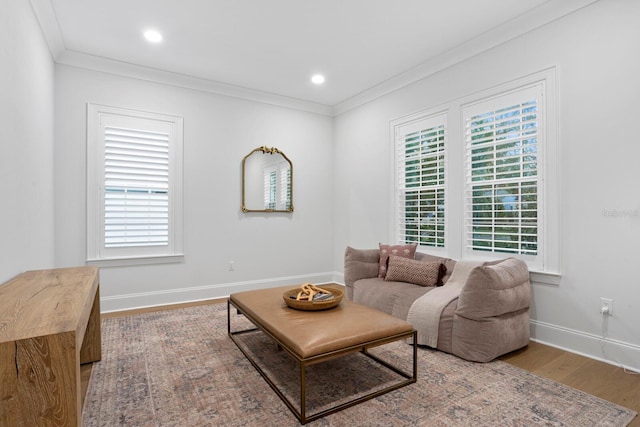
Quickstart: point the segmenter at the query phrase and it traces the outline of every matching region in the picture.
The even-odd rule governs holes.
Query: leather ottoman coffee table
[[[228,332],[229,336],[276,393],[303,424],[415,382],[417,378],[417,356],[416,333],[411,324],[380,311],[343,299],[338,306],[327,310],[315,311],[298,310],[287,306],[283,300],[283,293],[294,288],[294,285],[231,294],[228,300]],[[357,352],[361,353],[403,377],[400,381],[387,387],[310,415],[306,414],[306,367]],[[300,410],[291,402],[243,347],[239,341],[237,335],[257,330],[261,330],[298,362],[300,371]],[[413,341],[413,373],[408,373],[368,352],[370,348],[409,338]],[[236,309],[238,315],[243,315],[257,327],[232,332],[231,305]],[[328,288],[340,285],[323,285]]]

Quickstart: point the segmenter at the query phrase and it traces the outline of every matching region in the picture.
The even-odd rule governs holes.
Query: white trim
[[[184,262],[184,254],[171,254],[173,255],[150,256],[115,258],[91,259],[86,259],[87,265],[102,267],[119,267],[156,264],[180,263]]]
[[[193,90],[271,105],[314,113],[333,117],[333,108],[330,106],[253,89],[211,80],[175,73],[110,59],[73,51],[66,50],[55,60],[59,64],[136,79],[144,81]]]
[[[350,98],[338,103],[333,106],[333,115],[337,116],[389,94],[455,65],[507,42],[590,5],[599,0],[556,0],[546,2],[535,9],[485,33],[471,40],[430,59],[415,67],[378,84]]]
[[[447,122],[445,140],[445,173],[449,174],[450,144],[451,140],[449,134],[451,128],[448,126],[450,114],[451,103],[444,103],[434,107],[425,109],[406,115],[391,120],[389,127],[389,152],[388,156],[390,164],[391,178],[389,181],[389,202],[387,205],[389,210],[388,218],[390,218],[389,235],[390,242],[395,240],[399,234],[399,227],[398,208],[397,203],[399,195],[397,178],[398,174],[397,168],[398,164],[396,157],[397,155],[397,131],[402,127],[412,123],[417,123],[441,115],[445,117]],[[432,254],[439,254],[445,256],[450,247],[449,222],[450,204],[449,199],[451,196],[448,176],[445,176],[445,182],[444,186],[445,196],[445,246],[436,247],[426,246],[421,248]]]
[[[87,103],[87,137],[86,180],[87,204],[86,209],[87,259],[91,265],[102,265],[98,260],[105,260],[104,266],[129,265],[142,265],[147,259],[150,264],[176,262],[174,256],[183,257],[184,232],[183,227],[183,153],[184,147],[183,120],[181,116]],[[169,197],[169,233],[167,246],[156,246],[106,248],[104,244],[104,158],[105,154],[103,129],[109,123],[122,120],[131,121],[133,126],[143,125],[137,122],[144,122],[145,127],[159,125],[169,134],[169,174],[170,178]],[[124,259],[131,259],[130,264]]]
[[[223,283],[217,284],[163,290],[101,297],[101,312],[103,313],[184,303],[227,297],[232,293],[288,285],[295,286],[305,282],[322,283],[334,282],[334,272],[326,272],[306,275],[279,277],[270,279]]]
[[[70,50],[66,49],[53,7],[50,0],[30,0],[31,6],[38,21],[54,61],[59,64],[101,72],[162,84],[200,91],[225,96],[314,113],[333,117],[333,110],[331,106],[238,86],[215,81],[151,68]]]
[[[331,106],[223,83],[149,68],[67,50],[50,0],[29,0],[42,30],[52,56],[56,63],[129,77],[169,85],[243,99],[330,116],[337,116],[432,75],[454,65],[498,46],[590,5],[599,0],[554,0],[546,2],[535,9],[481,35],[466,43],[460,45],[426,61],[419,65],[365,90],[359,94]]]
[[[464,137],[464,122],[462,107],[482,99],[492,97],[534,84],[541,83],[545,85],[544,106],[546,113],[544,129],[545,146],[542,152],[544,168],[543,173],[544,199],[539,210],[544,210],[544,236],[540,239],[543,243],[543,270],[532,267],[532,281],[545,284],[559,285],[561,268],[560,215],[560,203],[559,142],[558,129],[559,117],[556,67],[551,67],[460,97],[391,120],[389,127],[389,159],[390,171],[388,203],[389,235],[392,240],[397,236],[396,202],[397,198],[396,188],[395,133],[397,127],[439,113],[448,113],[446,161],[445,167],[447,172],[445,187],[446,199],[445,237],[446,241],[444,248],[423,247],[418,249],[429,253],[454,259],[483,260],[504,258],[510,255],[503,253],[466,254],[464,231],[465,219],[463,213],[465,184],[463,167],[465,159],[465,149],[463,141]]]
[[[525,260],[530,268],[544,269],[543,259],[546,249],[544,240],[546,220],[544,199],[545,193],[546,170],[544,160],[546,142],[546,80],[542,78],[538,81],[496,93],[490,90],[485,96],[461,105],[463,136],[461,142],[464,146],[464,202],[461,208],[464,212],[463,239],[463,259],[470,259],[480,257],[502,258],[506,256],[513,256]],[[473,215],[478,202],[475,193],[479,189],[488,188],[492,191],[505,186],[516,191],[519,203],[526,196],[524,188],[535,189],[536,203],[536,224],[527,224],[518,203],[516,211],[525,224],[519,224],[523,227],[536,227],[536,249],[534,254],[529,254],[525,248],[519,247],[508,250],[500,250],[495,247],[504,242],[491,234],[483,240],[490,244],[489,249],[484,251],[477,244],[475,227],[483,224],[484,220],[477,221]],[[531,170],[524,166],[525,148],[521,146],[520,157],[514,155],[508,160],[517,160],[520,167],[518,176],[499,176],[501,167],[496,159],[490,173],[485,172],[481,179],[475,180],[472,173],[485,167],[473,161],[474,156],[483,155],[482,151],[498,156],[500,145],[530,138],[534,139],[536,176],[528,176],[523,172]],[[497,120],[511,121],[513,117],[499,119],[500,114],[517,112],[520,130],[517,137],[511,133],[500,138],[497,134],[500,125],[506,123]],[[478,126],[475,121],[488,114],[492,119],[490,126],[494,134],[481,140],[479,153],[473,139],[474,131],[487,128],[485,124]],[[492,221],[500,222],[494,206],[489,211]],[[535,107],[535,117],[533,121],[524,110]],[[519,228],[517,232],[509,232],[512,237],[522,238],[522,232]],[[526,126],[535,123],[533,134]],[[492,195],[491,199],[493,205],[496,196]]]
[[[473,104],[484,98],[490,98],[529,86],[541,83],[544,87],[543,98],[544,123],[541,138],[544,143],[538,147],[542,162],[543,168],[538,170],[542,175],[542,190],[543,198],[538,200],[539,206],[538,210],[543,212],[542,221],[542,230],[543,234],[539,236],[539,245],[542,249],[542,268],[551,274],[556,274],[561,271],[560,206],[560,200],[561,176],[559,172],[559,161],[560,145],[558,132],[559,126],[559,117],[557,83],[557,68],[553,66],[464,97],[459,98],[460,112],[460,121],[464,124],[462,106],[469,104]],[[505,253],[488,253],[470,254],[464,248],[466,242],[462,240],[462,258],[471,257],[493,258],[497,259],[505,257]],[[544,271],[538,267],[530,266],[532,270],[540,272]],[[466,223],[462,222],[459,226],[464,227]],[[463,156],[460,161],[464,162]]]
[[[531,320],[531,340],[577,354],[638,372],[640,372],[640,346],[633,344],[593,334],[534,320]]]
[[[38,21],[48,47],[55,62],[65,49],[64,41],[62,36],[51,0],[30,0],[31,6]]]
[[[542,192],[543,198],[538,200],[539,210],[542,214],[542,233],[539,237],[539,245],[542,249],[542,265],[530,266],[531,270],[549,272],[553,274],[560,271],[560,211],[559,206],[560,176],[557,165],[557,154],[559,150],[559,141],[557,133],[559,119],[557,105],[558,100],[557,87],[557,74],[556,67],[550,67],[464,97],[460,98],[460,121],[464,124],[463,107],[480,101],[484,98],[490,99],[529,86],[540,84],[544,86],[542,101],[543,105],[544,117],[543,131],[540,136],[544,144],[538,146],[539,154],[543,168],[538,170],[542,175]],[[462,235],[462,259],[477,257],[497,259],[505,257],[505,253],[484,252],[476,254],[465,249],[464,235]],[[519,256],[523,259],[529,263],[526,256]],[[464,227],[466,223],[462,222],[460,226]],[[465,161],[463,156],[460,161]]]
[[[434,245],[419,245],[420,236],[417,236],[419,246],[428,250],[444,250],[447,245],[446,241],[448,232],[448,199],[447,186],[449,178],[448,167],[449,147],[450,143],[448,122],[449,114],[448,109],[434,111],[429,114],[418,116],[412,115],[410,120],[392,122],[393,144],[393,179],[394,183],[393,190],[393,202],[394,210],[392,215],[394,226],[392,241],[400,243],[408,243],[406,239],[399,238],[406,233],[406,227],[401,227],[400,223],[404,223],[401,212],[406,210],[406,200],[401,201],[401,194],[417,190],[416,188],[406,187],[406,183],[400,183],[400,174],[406,175],[405,162],[407,153],[400,150],[400,146],[405,147],[407,135],[426,130],[442,129],[442,150],[437,150],[444,160],[438,165],[438,170],[431,174],[437,176],[441,166],[445,176],[441,184],[439,180],[437,184],[425,186],[421,183],[419,188],[436,192],[441,191],[444,201],[444,218],[442,222],[444,228],[442,236],[443,243]],[[421,151],[418,159],[422,159],[426,155]]]
[[[559,286],[561,279],[561,275],[558,273],[530,270],[529,273],[530,277],[530,281],[533,283],[549,285]]]

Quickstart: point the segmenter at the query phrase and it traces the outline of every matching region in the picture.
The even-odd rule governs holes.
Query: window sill
[[[558,286],[560,285],[561,276],[560,273],[554,273],[539,271],[530,271],[530,282],[535,283]]]
[[[131,266],[146,265],[159,264],[180,263],[184,262],[184,254],[177,254],[173,255],[148,256],[138,257],[109,258],[97,259],[87,259],[87,265],[102,267],[120,267]]]

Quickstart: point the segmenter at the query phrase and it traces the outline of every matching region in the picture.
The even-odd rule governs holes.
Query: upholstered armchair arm
[[[523,261],[513,258],[509,258],[496,263],[488,263],[473,269],[460,293],[456,314],[472,320],[481,320],[527,309],[530,305],[530,285],[528,268]]]
[[[346,287],[347,298],[353,300],[353,286],[354,282],[360,279],[377,277],[378,273],[379,257],[379,249],[356,249],[348,246],[345,251],[344,266],[344,279]]]

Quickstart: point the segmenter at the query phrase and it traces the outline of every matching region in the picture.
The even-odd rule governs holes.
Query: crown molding
[[[248,88],[151,68],[68,50],[65,45],[52,4],[50,0],[29,0],[54,61],[59,64],[81,68],[168,85],[251,101],[328,116],[333,116],[333,110],[331,106]]]
[[[58,64],[81,68],[156,83],[184,88],[219,95],[314,113],[329,116],[333,116],[333,108],[330,106],[243,87],[161,70],[73,51],[66,50],[55,60]]]
[[[537,8],[483,34],[466,43],[460,45],[426,61],[419,65],[332,106],[201,78],[160,70],[78,52],[67,50],[50,0],[30,0],[33,9],[55,63],[82,68],[215,94],[309,112],[329,116],[339,115],[384,96],[516,38],[601,0],[549,0]]]
[[[601,0],[550,0],[535,9],[512,20],[452,49],[432,58],[413,68],[378,84],[360,93],[333,106],[334,117],[398,90],[402,88],[498,46],[590,5]]]
[[[30,3],[50,51],[50,52],[55,62],[59,56],[65,49],[64,43],[53,7],[50,0],[30,0]]]

